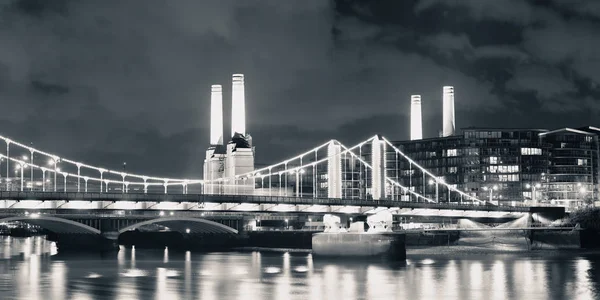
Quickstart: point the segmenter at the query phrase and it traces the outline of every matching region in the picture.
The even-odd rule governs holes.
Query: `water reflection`
[[[597,299],[600,286],[600,256],[575,256],[571,254],[524,257],[520,255],[491,255],[469,258],[412,256],[406,264],[315,259],[311,255],[284,253],[223,253],[203,254],[162,250],[123,249],[116,255],[109,256],[91,255],[52,255],[53,244],[39,238],[0,238],[0,299],[250,299],[491,299]]]

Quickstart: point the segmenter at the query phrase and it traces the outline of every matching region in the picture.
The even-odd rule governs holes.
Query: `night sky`
[[[394,141],[409,138],[409,95],[423,95],[424,137],[434,137],[441,128],[441,94],[443,84],[456,86],[456,126],[553,128],[569,126],[600,125],[600,0],[572,0],[536,1],[514,0],[399,0],[345,1],[309,0],[293,1],[271,0],[216,1],[180,0],[108,0],[104,1],[32,0],[0,0],[0,133],[64,157],[118,170],[124,160],[131,172],[173,177],[200,176],[209,136],[210,84],[224,85],[225,133],[229,133],[232,73],[245,73],[248,128],[257,150],[257,166],[275,162],[334,138],[349,145],[379,133]]]

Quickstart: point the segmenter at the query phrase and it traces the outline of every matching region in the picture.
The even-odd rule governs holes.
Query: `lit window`
[[[492,156],[489,158],[490,164],[497,164],[498,162],[498,157]]]
[[[521,155],[542,155],[542,149],[538,148],[521,148]]]
[[[447,152],[447,156],[450,157],[454,157],[458,155],[457,153],[457,149],[448,149]]]
[[[577,165],[582,166],[588,165],[587,164],[587,160],[585,159],[577,159]]]

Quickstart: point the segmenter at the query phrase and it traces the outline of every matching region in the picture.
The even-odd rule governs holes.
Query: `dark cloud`
[[[344,0],[264,1],[231,1],[157,0],[137,1],[0,0],[0,100],[0,125],[3,133],[67,157],[119,169],[124,160],[132,171],[169,176],[199,176],[208,139],[210,84],[223,84],[226,116],[229,120],[231,73],[245,73],[246,83],[248,131],[253,135],[259,164],[274,162],[333,138],[349,144],[379,133],[396,140],[408,137],[409,96],[422,94],[426,136],[435,136],[441,126],[441,86],[455,85],[457,126],[502,126],[508,115],[517,119],[510,123],[534,127],[553,127],[552,119],[541,115],[568,111],[561,118],[564,122],[591,123],[598,108],[599,57],[594,49],[599,29],[594,1],[579,1],[577,6],[557,1],[543,5],[533,1],[511,0],[504,1],[482,0],[448,1],[429,0],[389,1]],[[523,110],[541,116],[534,119]]]

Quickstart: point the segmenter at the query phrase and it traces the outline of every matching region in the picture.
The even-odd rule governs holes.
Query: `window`
[[[453,174],[457,173],[457,167],[455,166],[453,167],[449,167],[448,169],[448,173]]]
[[[511,175],[499,175],[498,180],[498,181],[505,182],[512,182],[519,181],[519,175],[517,174],[513,174]]]
[[[447,152],[447,157],[455,157],[458,155],[457,151],[458,153],[457,149],[448,149]]]
[[[466,150],[466,154],[469,156],[478,156],[479,154],[479,148],[467,148]]]
[[[538,148],[521,148],[521,155],[542,155],[542,149]]]
[[[498,164],[498,157],[492,156],[490,156],[489,159],[489,163],[492,164]]]
[[[585,159],[577,159],[577,165],[580,166],[586,166],[587,164],[587,160]]]

